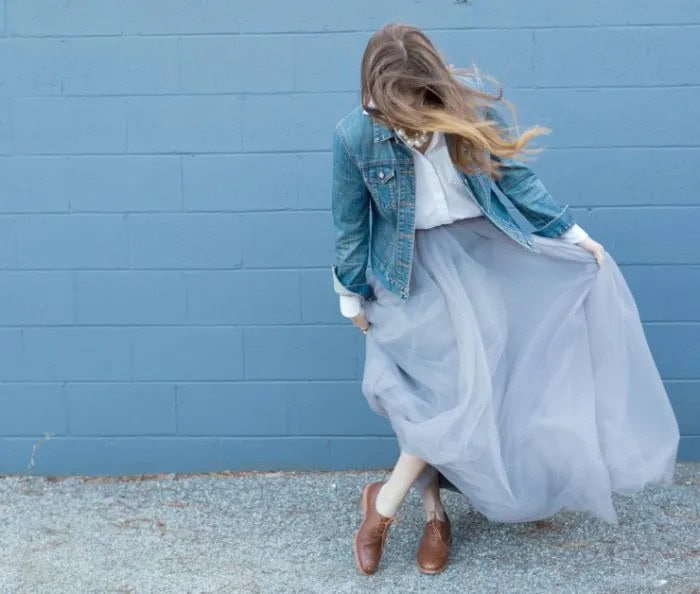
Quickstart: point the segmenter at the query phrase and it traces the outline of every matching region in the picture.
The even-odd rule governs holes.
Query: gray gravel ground
[[[354,564],[351,540],[361,518],[359,495],[365,482],[385,478],[389,471],[331,472],[227,473],[133,477],[0,477],[0,589],[1,593],[121,593],[322,592],[428,592],[529,593],[700,592],[700,463],[679,463],[674,486],[667,488],[649,487],[634,497],[614,496],[621,522],[617,527],[581,513],[563,512],[544,522],[511,524],[491,522],[471,508],[463,495],[443,489],[443,498],[453,523],[454,541],[451,564],[441,575],[420,575],[415,562],[415,551],[422,529],[422,510],[417,493],[412,489],[390,531],[379,571],[371,577],[361,576]]]

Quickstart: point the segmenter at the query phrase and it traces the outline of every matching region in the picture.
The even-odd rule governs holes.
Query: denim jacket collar
[[[385,127],[373,119],[373,132],[374,142],[380,142],[385,140],[391,137],[396,135],[394,131]]]
[[[389,129],[382,125],[378,122],[372,118],[373,130],[373,138],[375,143],[383,141],[393,136],[397,136],[394,130]],[[368,112],[364,108],[361,112],[365,115],[369,116]],[[368,104],[371,108],[375,106],[371,99]]]

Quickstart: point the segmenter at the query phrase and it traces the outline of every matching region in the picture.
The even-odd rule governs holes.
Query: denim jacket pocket
[[[373,164],[363,167],[363,174],[368,188],[375,201],[380,208],[388,213],[396,210],[398,204],[397,191],[396,164]]]

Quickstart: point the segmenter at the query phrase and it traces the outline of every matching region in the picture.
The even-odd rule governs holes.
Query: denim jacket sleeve
[[[526,163],[515,159],[494,157],[493,158],[501,163],[503,176],[496,183],[503,192],[523,216],[535,227],[533,234],[549,237],[557,237],[575,225],[575,221],[569,210],[568,205],[561,205],[553,198],[543,183]],[[495,107],[490,106],[483,108],[483,113],[486,119],[496,121],[507,133],[508,127],[505,120]],[[479,74],[473,77],[459,77],[468,85],[481,91],[485,89],[483,80]]]
[[[574,226],[575,222],[569,210],[569,205],[562,205],[555,200],[540,179],[526,163],[512,158],[501,158],[493,155],[494,159],[501,163],[503,176],[495,182],[523,216],[535,227],[533,234],[549,237],[557,237]],[[488,107],[484,109],[486,118],[497,122],[502,128],[507,130],[507,126],[501,114],[493,107]]]
[[[373,291],[366,279],[366,270],[368,261],[370,232],[370,194],[360,170],[350,153],[341,128],[337,124],[333,138],[332,165],[332,218],[336,229],[335,246],[335,262],[332,266],[334,289],[339,295],[355,295],[365,298],[373,296]]]

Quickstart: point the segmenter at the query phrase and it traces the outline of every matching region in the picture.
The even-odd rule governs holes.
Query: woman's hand
[[[599,267],[601,266],[603,261],[604,255],[604,249],[603,245],[598,242],[594,240],[589,236],[576,244],[576,245],[580,246],[588,251],[594,255]]]
[[[357,315],[351,318],[350,318],[355,326],[363,330],[367,330],[369,328],[370,324],[367,319],[364,310]]]

